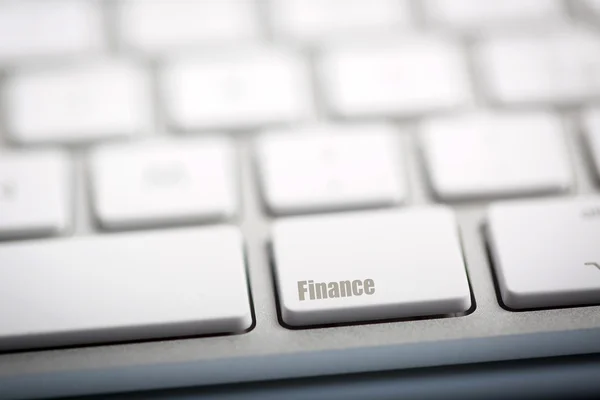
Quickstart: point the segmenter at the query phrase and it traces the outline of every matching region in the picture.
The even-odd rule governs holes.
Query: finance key
[[[292,217],[275,222],[272,234],[272,245],[281,315],[284,323],[290,326],[304,326],[426,316],[451,315],[467,312],[471,305],[470,291],[459,239],[458,229],[453,213],[447,207],[438,206],[399,210],[386,210],[305,217]]]

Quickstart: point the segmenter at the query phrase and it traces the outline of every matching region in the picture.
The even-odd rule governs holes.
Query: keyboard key
[[[496,275],[503,303],[508,307],[514,309],[567,306],[600,303],[600,197],[583,197],[570,200],[554,200],[519,202],[492,205],[489,210],[487,227]]]
[[[542,193],[555,193],[567,190],[571,185],[571,173],[561,119],[551,114],[542,112],[495,114],[484,113],[440,118],[426,122],[423,129],[423,150],[429,172],[430,182],[437,197],[444,200],[457,200],[473,198],[484,198]]]
[[[79,238],[64,240],[13,243],[0,245],[0,300],[0,350],[9,350],[31,348],[223,333],[239,333],[249,328],[252,323],[241,236],[236,228],[224,226],[210,228],[177,230]]]
[[[85,64],[62,69],[22,72],[10,76],[6,82],[5,90],[7,131],[12,140],[25,144],[56,142],[78,142],[136,134],[147,128],[150,120],[150,96],[148,82],[142,72],[132,65],[124,62],[107,62],[99,64]]]
[[[71,197],[70,164],[65,154],[51,150],[41,150],[28,152],[6,152],[0,153],[0,239],[51,235],[61,233],[70,226],[71,214]]]
[[[456,46],[448,41],[421,38],[419,39],[400,39],[389,45],[377,45],[361,46],[332,49],[323,53],[320,64],[324,91],[331,112],[341,117],[406,116],[462,106],[470,100],[470,91],[465,63],[462,54]]]
[[[271,2],[271,12],[274,29],[278,35],[300,41],[314,41],[353,34],[363,34],[373,32],[384,32],[408,26],[411,18],[408,3],[403,0],[372,0],[367,2],[363,0],[276,0]]]
[[[485,41],[478,50],[478,57],[487,94],[492,101],[503,104],[532,104],[565,105],[581,102],[600,96],[600,76],[597,72],[600,68],[600,36],[582,31],[570,31],[542,36],[496,38]]]
[[[353,322],[371,320],[462,313],[471,307],[470,292],[455,219],[451,211],[443,206],[398,211],[381,211],[308,217],[297,217],[275,221],[273,227],[272,240],[276,282],[283,321],[292,326]]]
[[[587,112],[585,116],[585,121],[590,152],[596,169],[596,175],[599,180],[600,178],[600,109],[594,109]]]
[[[273,50],[247,51],[236,55],[200,59],[175,61],[165,67],[162,77],[168,115],[176,129],[187,130],[206,129],[216,127],[232,128],[236,129],[256,127],[265,124],[290,122],[305,118],[311,113],[309,86],[306,66],[300,57],[290,53]]]
[[[253,1],[224,0],[202,1],[176,0],[156,0],[150,1],[128,0],[118,4],[119,8],[119,26],[123,41],[127,46],[149,52],[161,52],[187,48],[197,45],[217,45],[233,41],[237,42],[255,39],[258,35],[258,27],[256,19],[256,12]]]
[[[18,1],[4,1],[0,3],[0,64],[15,63],[40,57],[55,56],[66,56],[86,54],[100,50],[103,46],[102,18],[98,2],[74,0],[47,0],[41,1],[22,0]]]
[[[392,127],[381,125],[330,126],[322,125],[310,128],[300,128],[293,132],[274,132],[261,136],[257,146],[261,181],[267,207],[275,214],[279,214],[390,205],[403,201],[406,195],[406,189],[400,153],[402,149]]]
[[[133,145],[106,145],[95,150],[91,157],[91,172],[94,191],[94,207],[97,219],[104,228],[113,229],[135,228],[178,223],[189,223],[223,219],[233,216],[237,209],[237,196],[234,161],[235,157],[232,144],[225,139],[195,139],[182,141],[140,143]]]
[[[487,1],[473,0],[426,0],[424,4],[426,12],[431,22],[454,29],[471,30],[489,30],[487,29],[525,27],[529,28],[533,25],[554,24],[561,21],[564,11],[560,2],[556,0],[530,0],[526,1],[518,0]]]

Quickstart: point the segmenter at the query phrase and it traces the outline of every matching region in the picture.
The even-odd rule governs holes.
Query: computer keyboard
[[[520,0],[196,0],[0,0],[0,398],[54,397],[472,363],[600,352],[600,1]]]

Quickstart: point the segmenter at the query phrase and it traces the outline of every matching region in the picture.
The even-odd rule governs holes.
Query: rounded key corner
[[[236,317],[237,323],[233,329],[232,333],[237,334],[244,334],[250,332],[256,328],[256,319],[252,307],[250,307],[248,311],[243,313]]]
[[[528,308],[523,306],[519,300],[520,292],[516,290],[506,287],[506,283],[498,282],[500,287],[498,299],[501,307],[507,311],[516,312],[522,311]]]
[[[302,318],[299,318],[299,314],[295,311],[280,304],[279,306],[280,316],[279,321],[281,325],[285,328],[294,330],[295,329],[299,329],[307,327],[308,325],[302,322]]]
[[[457,300],[457,309],[460,309],[456,314],[466,315],[470,315],[475,311],[476,307],[476,303],[469,287],[469,292],[464,296],[459,297]]]

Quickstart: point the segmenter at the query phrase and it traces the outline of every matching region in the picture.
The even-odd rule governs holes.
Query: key
[[[276,33],[284,37],[303,42],[313,42],[336,36],[344,36],[355,33],[360,34],[371,32],[384,32],[407,27],[410,23],[411,18],[408,3],[402,0],[374,0],[366,2],[362,0],[276,0],[271,3],[271,16]]]
[[[118,22],[122,36],[122,40],[126,46],[148,52],[155,53],[188,48],[198,45],[213,45],[231,42],[250,41],[257,38],[259,32],[253,1],[225,0],[207,1],[169,0],[156,0],[150,1],[128,0],[118,4]]]
[[[292,218],[276,220],[272,228],[272,245],[276,282],[282,318],[285,323],[292,326],[303,326],[319,324],[344,323],[371,320],[460,313],[468,310],[471,305],[469,287],[455,220],[452,212],[447,207],[437,206],[398,211],[376,211],[348,214]]]
[[[50,0],[38,1],[23,0],[19,1],[4,1],[0,3],[0,64],[9,64],[19,62],[28,61],[42,57],[83,55],[98,51],[104,47],[101,14],[98,2],[71,0]]]
[[[11,76],[7,79],[4,91],[6,102],[6,116],[7,132],[12,140],[25,144],[49,143],[50,142],[71,143],[137,134],[148,127],[150,119],[150,96],[148,83],[145,75],[132,64],[115,61],[96,64],[84,64],[68,68],[39,71],[21,72]]]
[[[27,152],[6,152],[0,153],[0,239],[55,235],[63,232],[70,226],[71,214],[71,182],[70,178],[71,170],[70,162],[64,153],[53,150],[39,150]]]
[[[600,67],[600,41],[597,35],[580,30],[560,32],[543,36],[527,37],[511,37],[488,39],[478,48],[476,57],[482,71],[485,92],[492,101],[501,104],[531,104],[568,105],[585,101],[600,96],[600,76],[597,72]]]
[[[524,309],[544,307],[557,307],[600,303],[600,196],[561,200],[554,200],[502,203],[492,205],[488,212],[488,237],[496,275],[503,303],[511,309]]]
[[[271,212],[279,214],[367,207],[398,204],[403,201],[406,195],[406,187],[401,159],[401,145],[396,139],[394,129],[386,125],[359,125],[347,126],[323,125],[306,128],[299,128],[292,133],[286,132],[273,132],[260,137],[257,144],[257,154],[265,203]]]
[[[154,226],[168,224],[201,222],[224,219],[233,216],[237,209],[236,170],[234,164],[234,150],[231,142],[223,138],[215,139],[197,139],[166,142],[159,141],[132,145],[106,145],[95,150],[90,157],[91,172],[94,191],[94,211],[99,222],[105,229],[122,229]]]
[[[338,117],[409,116],[443,109],[456,108],[470,101],[470,90],[464,62],[461,52],[454,44],[448,41],[425,38],[417,39],[401,39],[387,45],[358,46],[333,49],[325,51],[320,61],[320,70],[326,98],[330,111]]]
[[[0,297],[0,350],[10,350],[46,347],[222,333],[240,333],[251,327],[252,320],[242,246],[242,239],[238,229],[228,226],[213,227],[76,238],[67,240],[41,241],[4,244],[0,247]]]
[[[567,190],[571,185],[572,179],[561,120],[553,114],[541,112],[495,114],[483,113],[441,118],[428,121],[423,128],[423,150],[432,188],[437,197],[444,200],[458,200],[547,193],[558,193]]]
[[[593,109],[588,111],[587,111],[584,117],[584,122],[586,126],[587,135],[589,146],[591,156],[596,169],[596,175],[599,180],[600,178],[600,109]]]
[[[513,29],[518,27],[529,28],[533,25],[556,24],[562,20],[564,11],[559,1],[553,0],[531,0],[527,1],[515,0],[506,0],[494,2],[489,2],[477,0],[426,0],[424,4],[426,12],[432,23],[454,29],[471,30],[485,30],[502,28]]]
[[[267,124],[296,121],[307,117],[311,112],[309,86],[306,67],[301,58],[294,54],[273,50],[261,50],[217,58],[193,59],[175,61],[165,67],[162,76],[162,81],[166,99],[165,105],[171,123],[176,129],[183,130],[207,129],[217,127],[238,129],[255,127]]]

